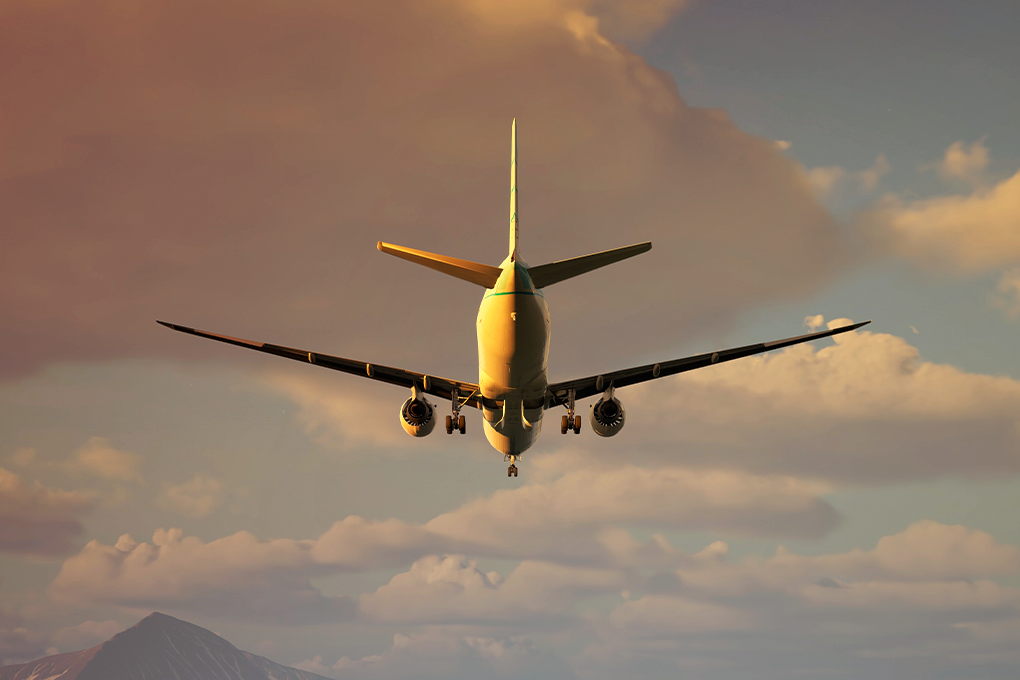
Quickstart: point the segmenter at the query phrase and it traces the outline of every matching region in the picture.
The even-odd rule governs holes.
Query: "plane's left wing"
[[[447,379],[416,372],[298,349],[226,336],[199,330],[162,321],[156,321],[160,324],[174,330],[307,363],[342,372],[409,388],[416,384],[425,393],[445,399],[451,399],[455,389],[462,404],[478,408],[480,397],[479,389],[477,384]]]
[[[720,363],[834,335],[854,330],[871,322],[867,321],[855,324],[815,333],[704,354],[602,374],[574,380],[550,384],[547,389],[546,408],[568,404],[570,390],[574,390],[574,399],[581,399],[600,393],[611,385],[615,388],[623,387]]]

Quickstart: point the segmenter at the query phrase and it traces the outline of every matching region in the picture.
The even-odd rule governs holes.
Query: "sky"
[[[157,610],[211,629],[241,648],[338,680],[424,677],[785,679],[793,677],[1013,679],[1020,675],[1020,325],[1020,52],[1014,36],[1020,13],[1014,2],[742,0],[388,0],[384,2],[220,0],[0,0],[0,661],[11,663],[92,646]],[[549,379],[561,380],[872,319],[861,331],[619,390],[628,423],[614,439],[546,430],[509,480],[502,457],[484,442],[478,413],[468,413],[467,435],[408,438],[398,424],[401,389],[171,332],[155,320],[474,382],[478,288],[376,252],[378,239],[495,265],[505,257],[510,121],[518,120],[521,255],[533,265],[650,239],[652,252],[546,289],[553,327]]]

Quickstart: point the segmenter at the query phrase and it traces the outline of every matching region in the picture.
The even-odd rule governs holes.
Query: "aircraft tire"
[[[464,415],[460,415],[458,419],[458,429],[461,434],[466,434],[466,419]]]

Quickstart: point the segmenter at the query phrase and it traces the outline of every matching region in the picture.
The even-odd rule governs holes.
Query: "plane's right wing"
[[[574,399],[582,399],[600,393],[611,385],[615,388],[627,386],[724,362],[823,338],[857,329],[869,323],[867,321],[825,331],[768,342],[687,357],[665,362],[647,365],[564,382],[550,384],[547,389],[546,408],[568,404],[570,390],[574,390]]]

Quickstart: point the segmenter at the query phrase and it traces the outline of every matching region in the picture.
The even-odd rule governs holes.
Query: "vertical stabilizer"
[[[514,119],[512,125],[511,164],[510,212],[509,249],[509,254],[511,261],[517,261],[518,237],[518,206],[517,173],[516,152],[517,148],[516,131],[516,119]]]

